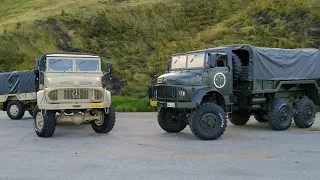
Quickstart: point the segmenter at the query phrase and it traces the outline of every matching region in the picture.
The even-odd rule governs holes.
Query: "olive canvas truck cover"
[[[226,47],[231,47],[233,51],[237,51],[242,50],[248,52],[249,58],[249,65],[248,79],[251,80],[297,80],[316,79],[320,78],[320,50],[315,48],[303,49],[288,49],[272,48],[256,47],[249,45],[231,45]]]
[[[35,92],[37,91],[36,82],[36,73],[32,70],[27,70],[25,71],[0,73],[0,95],[15,94],[28,93]]]

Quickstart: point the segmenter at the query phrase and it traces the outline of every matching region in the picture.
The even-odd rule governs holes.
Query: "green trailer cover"
[[[232,47],[232,50],[246,50],[249,54],[249,67],[248,78],[251,80],[255,79],[260,80],[299,80],[316,79],[320,78],[320,50],[315,48],[303,49],[288,49],[274,48],[256,47],[249,45],[244,44],[242,45],[231,45],[227,47]]]
[[[0,73],[0,95],[13,94],[28,93],[35,92],[37,91],[36,80],[36,71],[34,70],[27,70],[25,71]]]

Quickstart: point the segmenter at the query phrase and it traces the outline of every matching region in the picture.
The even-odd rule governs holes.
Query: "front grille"
[[[48,95],[49,99],[54,101],[59,100],[86,100],[94,98],[94,100],[102,100],[103,96],[102,92],[100,90],[85,88],[69,88],[67,89],[61,89],[50,91]]]
[[[162,101],[189,101],[189,99],[186,93],[183,88],[176,86],[169,86],[160,85],[156,86],[151,86],[149,90],[149,98],[153,100]],[[181,93],[184,92],[184,95]]]

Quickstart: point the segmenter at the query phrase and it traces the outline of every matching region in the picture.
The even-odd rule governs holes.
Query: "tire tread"
[[[202,140],[215,140],[219,138],[224,134],[225,130],[227,127],[227,121],[225,115],[223,120],[224,122],[224,127],[222,129],[222,133],[218,134],[217,136],[211,137],[207,137],[203,136],[199,133],[198,133],[194,127],[195,127],[193,123],[193,118],[194,118],[197,111],[204,107],[211,107],[211,109],[215,109],[219,111],[224,114],[225,114],[224,110],[219,106],[217,104],[211,103],[202,103],[198,108],[193,111],[192,112],[189,118],[189,125],[192,132],[196,137]]]
[[[305,121],[303,116],[301,116],[302,114],[302,109],[306,106],[304,105],[311,103],[309,104],[313,107],[314,111],[314,115],[316,113],[315,106],[314,102],[311,99],[307,98],[303,98],[301,99],[296,103],[294,107],[297,112],[297,113],[294,117],[294,121],[296,125],[300,128],[308,128],[312,126],[314,122],[314,120],[311,124],[307,124]]]

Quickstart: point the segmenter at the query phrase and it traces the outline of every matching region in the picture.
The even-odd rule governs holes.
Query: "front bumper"
[[[67,104],[38,104],[39,109],[48,110],[64,110],[87,109],[104,109],[110,107],[110,103],[69,103]]]
[[[153,101],[149,101],[149,105],[155,107],[159,106],[161,107],[178,108],[197,108],[197,103],[195,102],[165,102]]]

